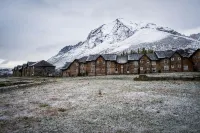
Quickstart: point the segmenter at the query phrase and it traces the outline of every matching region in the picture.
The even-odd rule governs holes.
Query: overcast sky
[[[123,18],[126,20],[134,22],[140,21],[145,22],[151,22],[161,26],[169,27],[185,34],[196,33],[200,32],[200,0],[127,0],[0,0],[0,67],[12,67],[15,65],[28,61],[46,60],[57,53],[62,48],[67,45],[73,45],[81,41],[85,40],[89,32],[93,29],[105,23],[113,22],[117,18]]]

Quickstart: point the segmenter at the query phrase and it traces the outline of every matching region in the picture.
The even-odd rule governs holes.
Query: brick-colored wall
[[[129,69],[129,73],[132,74],[138,74],[139,72],[139,61],[129,61],[128,63]]]
[[[196,51],[194,55],[193,54],[191,58],[194,66],[194,71],[200,71],[200,50],[199,50],[197,51]]]
[[[69,77],[70,75],[70,69],[67,69],[62,71],[62,76],[65,77]]]
[[[87,71],[87,75],[90,76],[95,76],[95,63],[96,65],[95,61],[90,61],[92,62],[87,62],[86,64],[87,68],[86,69]]]
[[[142,74],[146,73],[150,73],[151,71],[151,62],[149,58],[145,55],[143,56],[142,57],[139,61],[140,67],[139,72]]]
[[[161,62],[157,61],[151,61],[151,73],[156,73],[160,72],[160,64],[159,63]]]
[[[159,70],[157,71],[164,72],[162,73],[170,72],[170,59],[166,58],[165,59],[161,59],[159,62],[158,68]]]
[[[188,58],[182,58],[182,68],[183,66],[182,70],[185,72],[192,72],[193,70],[193,65],[190,59]]]
[[[182,58],[179,54],[175,53],[175,55],[174,53],[170,59],[170,71],[173,72],[181,72],[182,70]]]
[[[106,62],[107,68],[107,75],[113,75],[118,73],[119,72],[115,70],[117,70],[117,63],[113,61],[108,61]]]
[[[73,61],[69,68],[70,70],[70,76],[78,76],[79,74],[79,65],[78,61],[74,61],[74,63]]]
[[[55,67],[31,67],[30,70],[30,76],[49,76],[49,75],[54,73],[55,71]]]
[[[95,66],[96,74],[97,76],[104,75],[106,75],[106,62],[103,57],[102,58],[101,56],[97,58],[96,63],[96,68]]]
[[[85,63],[79,63],[79,69],[80,71],[79,72],[81,76],[86,76],[86,75],[87,71],[86,73],[87,69],[87,64]]]

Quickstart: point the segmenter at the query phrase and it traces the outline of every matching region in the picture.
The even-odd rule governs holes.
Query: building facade
[[[195,71],[200,71],[200,49],[197,49],[191,56],[191,60],[193,63],[194,72]]]
[[[54,66],[46,61],[42,60],[43,61],[33,62],[26,62],[28,63],[21,65],[23,66],[19,65],[13,69],[13,76],[19,77],[28,76],[53,76],[53,75],[55,71],[55,66]]]
[[[93,76],[110,75],[131,74],[139,74],[152,73],[173,72],[185,72],[200,71],[200,50],[195,51],[193,54],[187,52],[183,50],[171,51],[173,50],[169,50],[165,51],[155,51],[154,53],[146,54],[138,54],[138,53],[127,55],[106,54],[98,55],[89,55],[88,57],[80,58],[77,63],[77,67],[79,62],[79,69],[78,71],[76,66],[76,72],[80,71],[78,75],[77,73],[73,76],[84,75]],[[71,74],[65,75],[67,74],[62,74],[69,77]],[[68,68],[68,73],[71,73],[69,69]],[[66,70],[62,72],[65,73]],[[71,70],[71,71],[75,71],[75,70]]]
[[[62,69],[62,77],[79,76],[96,76],[109,75],[132,74],[158,73],[175,72],[187,72],[200,71],[200,49],[198,49],[192,53],[186,50],[180,50],[174,51],[170,50],[162,51],[155,51],[154,53],[146,54],[138,54],[138,53],[126,55],[106,54],[101,54],[103,55],[97,54],[93,55],[85,56],[79,59],[76,59],[72,62],[67,62]],[[25,64],[16,66],[13,70],[13,76],[51,76],[55,71],[55,66],[43,60],[38,62],[28,62]]]

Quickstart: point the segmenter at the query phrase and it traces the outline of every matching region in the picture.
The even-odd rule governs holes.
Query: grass
[[[4,82],[0,82],[0,87],[8,86],[11,85],[10,82],[6,82],[8,81]]]

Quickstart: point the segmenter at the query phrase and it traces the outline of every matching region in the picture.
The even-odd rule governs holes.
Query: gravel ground
[[[17,132],[21,133],[26,132],[67,132],[72,133],[77,132],[95,132],[116,133],[137,132],[141,133],[180,132],[193,132],[200,133],[200,82],[194,81],[133,81],[133,76],[102,76],[100,77],[89,77],[67,78],[57,78],[57,82],[5,92],[0,94],[0,132]]]

